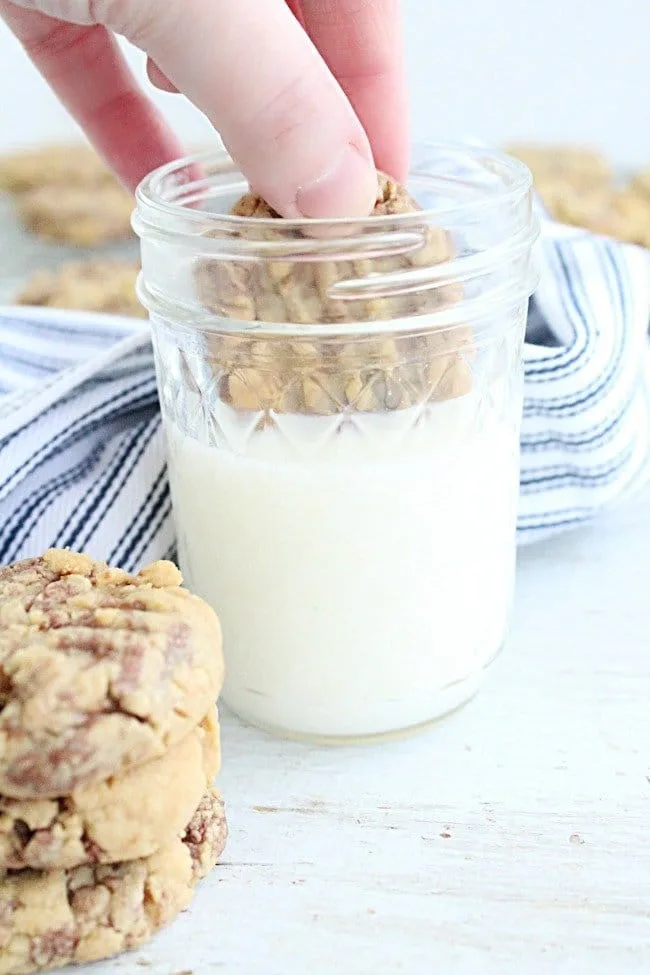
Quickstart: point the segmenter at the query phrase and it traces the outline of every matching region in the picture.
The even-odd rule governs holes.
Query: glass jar
[[[426,724],[469,700],[505,639],[513,592],[523,378],[522,353],[528,299],[535,283],[531,249],[538,230],[531,209],[530,174],[521,163],[485,149],[433,145],[416,147],[407,190],[423,209],[411,213],[395,186],[384,182],[381,214],[364,220],[284,221],[261,215],[250,199],[230,211],[249,186],[230,158],[222,151],[186,159],[157,170],[139,187],[134,225],[142,245],[141,299],[150,313],[180,564],[187,586],[212,604],[222,620],[227,677],[222,700],[244,720],[286,736],[333,742],[388,735]]]

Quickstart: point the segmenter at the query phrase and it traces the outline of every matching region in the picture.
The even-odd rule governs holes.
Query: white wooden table
[[[119,971],[158,975],[394,975],[565,975],[649,975],[650,965],[650,491],[646,491],[587,531],[568,535],[521,553],[515,626],[508,649],[493,668],[482,692],[469,707],[425,734],[396,743],[349,749],[317,749],[273,740],[224,716],[222,788],[232,831],[224,862],[202,885],[190,910],[142,952],[84,970],[99,975]]]

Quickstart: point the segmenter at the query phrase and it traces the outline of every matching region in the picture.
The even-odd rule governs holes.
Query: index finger
[[[289,0],[289,5],[296,11],[314,43],[351,102],[369,137],[377,166],[399,180],[405,179],[408,163],[409,149],[407,92],[404,64],[399,0]]]

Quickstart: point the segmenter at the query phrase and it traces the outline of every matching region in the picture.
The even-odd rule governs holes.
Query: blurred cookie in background
[[[602,154],[589,147],[552,145],[514,144],[505,150],[526,164],[532,172],[535,189],[552,218],[561,223],[583,228],[593,232],[650,248],[650,169],[640,173],[631,181],[616,181],[614,168]]]
[[[45,186],[25,192],[17,198],[17,215],[26,230],[44,239],[58,241],[80,247],[91,247],[131,237],[133,233],[129,222],[134,205],[133,196],[116,183],[108,183],[95,188],[64,186],[57,187]]]
[[[141,318],[147,318],[147,313],[136,297],[135,284],[139,269],[137,263],[105,260],[70,262],[53,271],[43,270],[35,272],[28,280],[24,288],[16,297],[16,304],[102,312]]]
[[[614,170],[608,160],[597,150],[587,147],[564,145],[548,145],[519,143],[506,147],[506,152],[523,162],[531,171],[535,183],[550,185],[554,183],[566,183],[577,186],[592,185],[604,186],[614,184]]]
[[[629,186],[621,189],[597,190],[592,189],[587,191],[569,190],[563,193],[557,193],[550,202],[542,190],[541,195],[555,219],[562,223],[584,228],[592,232],[612,237],[624,242],[633,243],[650,248],[650,196],[645,197]]]
[[[632,188],[641,195],[650,199],[650,167],[637,173],[632,180]]]
[[[13,194],[18,194],[45,186],[57,186],[94,187],[116,183],[115,177],[93,149],[85,144],[56,144],[12,152],[0,157],[0,189]]]

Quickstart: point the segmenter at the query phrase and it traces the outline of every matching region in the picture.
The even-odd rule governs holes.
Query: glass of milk
[[[464,146],[416,145],[407,189],[418,211],[389,184],[383,214],[361,221],[283,221],[235,204],[249,187],[228,154],[220,150],[169,164],[149,176],[140,187],[134,225],[143,245],[140,296],[150,313],[181,569],[188,587],[211,603],[222,620],[227,675],[223,699],[242,719],[281,735],[332,743],[386,736],[422,727],[470,700],[506,637],[513,593],[522,393],[522,353],[528,299],[536,281],[531,249],[538,231],[531,209],[531,178],[524,165],[497,152]]]

